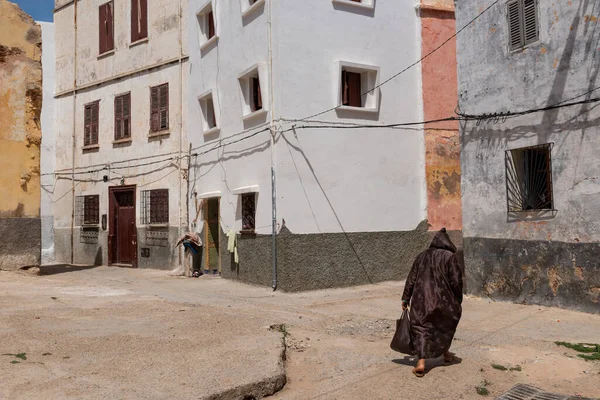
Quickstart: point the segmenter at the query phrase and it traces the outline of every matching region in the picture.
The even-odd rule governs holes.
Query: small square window
[[[509,49],[515,50],[526,46],[539,40],[539,26],[537,4],[537,0],[514,0],[507,3],[508,35],[509,33]]]
[[[161,224],[169,224],[169,193],[168,189],[156,189],[154,190],[141,191],[141,214],[140,218],[143,225]]]
[[[243,18],[258,10],[265,2],[265,0],[241,0],[242,16]]]
[[[202,116],[202,120],[203,130],[204,134],[215,133],[218,129],[218,124],[216,116],[215,107],[215,103],[214,98],[212,92],[207,93],[199,98],[199,100]]]
[[[554,206],[553,201],[552,173],[551,154],[552,144],[541,145],[511,150],[507,150],[505,154],[506,174],[507,206],[509,212],[537,211],[542,210],[553,210]]]
[[[209,1],[197,14],[197,18],[199,33],[199,42],[201,49],[205,49],[217,40],[218,38],[216,31],[215,15],[213,11],[212,3]]]
[[[87,195],[83,196],[77,196],[75,200],[75,224],[78,226],[94,226],[99,224],[99,195]]]
[[[241,195],[242,209],[242,232],[254,232],[256,226],[255,222],[256,210],[256,193],[245,193]]]
[[[377,67],[345,62],[339,62],[339,86],[336,86],[338,91],[338,108],[344,110],[360,110],[364,111],[377,112],[379,108],[379,88],[377,88],[379,76],[379,68]]]
[[[248,117],[266,112],[265,101],[265,95],[267,92],[264,82],[266,81],[261,78],[261,68],[257,65],[246,71],[239,77],[240,89],[241,89],[243,113],[244,117]]]

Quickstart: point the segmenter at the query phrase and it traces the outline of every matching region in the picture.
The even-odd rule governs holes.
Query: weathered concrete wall
[[[600,143],[600,112],[595,103],[539,112],[497,122],[467,122],[461,125],[462,154],[463,226],[469,292],[496,298],[529,303],[560,306],[599,312],[600,268],[596,260],[600,255],[600,164],[596,161]],[[598,92],[587,93],[600,85],[600,53],[596,50],[600,32],[592,2],[579,1],[539,2],[540,40],[526,48],[512,52],[508,50],[506,4],[499,3],[457,38],[460,108],[464,113],[473,114],[526,110],[556,104],[570,99],[581,100],[598,97]],[[554,142],[552,153],[553,196],[555,212],[511,214],[507,213],[505,158],[505,150]],[[478,0],[471,2],[457,2],[457,26],[463,26],[487,5],[487,1]]]
[[[38,22],[42,30],[42,59],[43,81],[43,100],[41,116],[42,139],[40,159],[41,181],[41,227],[42,264],[54,263],[55,259],[54,238],[54,216],[52,198],[54,191],[55,181],[53,173],[55,168],[55,140],[54,125],[55,121],[54,94],[56,74],[55,65],[55,56],[54,23]]]
[[[425,125],[426,176],[427,186],[427,216],[432,232],[445,227],[449,230],[461,230],[462,224],[460,179],[461,179],[459,129],[457,121],[438,122]],[[421,63],[424,119],[428,121],[446,118],[453,115],[457,102],[456,45],[454,38]],[[420,6],[422,55],[429,54],[455,33],[454,3],[450,0],[422,0]]]
[[[29,265],[39,264],[41,255],[40,244],[40,146],[41,140],[40,117],[42,103],[41,28],[16,5],[5,0],[0,0],[0,192],[0,238],[0,269],[14,269]]]

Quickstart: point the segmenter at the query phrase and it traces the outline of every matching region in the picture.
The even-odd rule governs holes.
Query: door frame
[[[221,247],[222,239],[221,235],[220,216],[220,203],[221,197],[219,196],[204,199],[203,211],[204,227],[204,264],[205,270],[210,270],[208,242],[208,204],[210,200],[217,200],[217,209],[218,213],[217,217],[218,231],[218,273],[221,274]]]
[[[108,231],[108,265],[119,264],[115,257],[118,258],[117,248],[118,240],[114,240],[116,235],[117,226],[113,223],[115,216],[114,211],[118,204],[116,200],[115,193],[122,192],[133,192],[134,222],[134,234],[133,234],[135,250],[133,253],[132,268],[138,268],[138,254],[137,231],[137,194],[136,185],[129,185],[125,186],[110,186],[109,189]]]

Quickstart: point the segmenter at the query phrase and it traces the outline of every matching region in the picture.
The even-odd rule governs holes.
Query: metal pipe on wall
[[[267,25],[268,31],[268,52],[269,60],[268,71],[269,75],[270,111],[270,137],[271,159],[271,178],[272,200],[272,278],[273,282],[272,285],[273,291],[277,289],[278,282],[277,277],[277,234],[276,183],[275,158],[275,136],[277,131],[274,126],[274,99],[273,76],[272,68],[273,64],[272,27],[272,1],[268,0],[268,21]]]

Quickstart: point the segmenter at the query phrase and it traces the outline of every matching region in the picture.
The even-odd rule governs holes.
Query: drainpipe
[[[71,190],[72,194],[72,204],[71,227],[71,258],[70,263],[74,264],[74,225],[75,203],[75,163],[76,145],[75,141],[76,135],[76,112],[77,90],[77,8],[78,0],[74,0],[74,7],[74,57],[73,94],[73,105],[72,128],[72,186]]]
[[[276,131],[274,124],[274,104],[273,71],[272,72],[273,64],[272,31],[272,0],[268,0],[268,20],[267,24],[268,32],[268,49],[269,63],[268,67],[269,79],[270,103],[270,137],[271,159],[271,178],[272,200],[272,277],[273,281],[272,286],[274,292],[277,288],[277,236],[276,187],[275,154],[275,147],[274,149]]]
[[[183,100],[184,96],[183,91],[183,63],[182,34],[182,9],[181,0],[179,0],[178,10],[179,18],[179,52],[180,50],[179,61],[180,82],[179,86],[180,94],[180,116],[179,149],[178,170],[179,168],[179,189],[178,226],[178,237],[182,237],[182,213],[181,211],[183,203],[181,194],[183,186],[182,178],[182,153],[184,125],[183,118]],[[183,245],[178,251],[178,256],[179,266],[183,266]],[[188,176],[189,174],[189,158],[188,160]],[[187,192],[186,197],[187,199]]]

